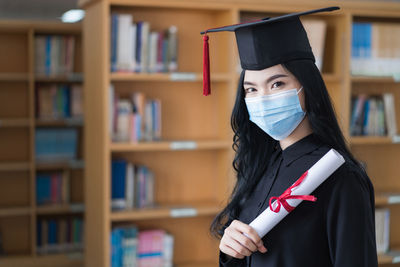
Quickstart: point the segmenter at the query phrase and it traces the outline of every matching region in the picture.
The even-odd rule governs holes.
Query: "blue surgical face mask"
[[[277,140],[282,140],[292,133],[304,118],[305,114],[301,107],[298,94],[302,89],[302,86],[299,90],[293,89],[277,93],[249,98],[245,98],[246,105],[250,116],[250,120],[254,123],[274,139]]]

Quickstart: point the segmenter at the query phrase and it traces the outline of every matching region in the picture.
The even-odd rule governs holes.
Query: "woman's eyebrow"
[[[277,74],[275,75],[274,75],[268,78],[266,82],[267,84],[274,80],[278,78],[284,77],[288,77],[288,75],[282,74]],[[251,86],[257,85],[249,81],[244,81],[244,83],[242,84],[247,85],[253,85]]]

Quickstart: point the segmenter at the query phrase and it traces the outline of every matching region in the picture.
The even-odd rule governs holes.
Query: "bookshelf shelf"
[[[0,163],[0,171],[27,171],[31,169],[31,164],[28,162],[7,162],[9,163],[2,162],[4,163]]]
[[[68,253],[66,254],[43,255],[35,257],[33,261],[31,256],[24,255],[18,256],[20,255],[9,256],[6,258],[0,258],[0,267],[20,266],[29,267],[50,267],[54,266],[67,267],[83,267],[84,265],[83,257],[81,253]]]
[[[20,216],[28,215],[30,215],[32,210],[31,209],[30,207],[22,207],[20,208],[0,208],[0,217]]]
[[[169,81],[174,82],[178,81],[189,82],[202,82],[202,73],[196,73],[178,72],[176,73],[111,73],[110,78],[112,82],[123,81],[165,81]],[[229,81],[232,77],[229,73],[214,73],[211,77],[211,81],[216,82],[225,82]]]
[[[378,263],[381,264],[395,264],[400,262],[400,250],[396,249],[393,249],[383,254],[378,254]]]
[[[381,192],[383,193],[377,193],[375,197],[375,205],[378,206],[383,206],[396,204],[400,204],[400,192],[398,193],[385,193]]]
[[[111,143],[110,148],[112,152],[128,152],[151,151],[163,151],[186,150],[196,150],[219,149],[226,149],[231,147],[231,142],[222,140],[210,140],[208,141],[174,141],[166,142],[168,141],[152,142],[130,143]]]
[[[351,137],[350,144],[353,145],[376,145],[387,144],[391,144],[393,143],[393,139],[390,137]]]
[[[377,76],[352,76],[351,79],[352,82],[361,83],[397,83],[400,81],[396,81],[394,77],[390,76],[381,76],[383,77]]]
[[[35,121],[35,125],[38,126],[83,126],[84,124],[83,118],[75,118],[55,119],[43,119],[37,118]]]
[[[58,205],[51,205],[41,206],[37,206],[36,211],[37,209],[37,214],[41,215],[54,214],[64,214],[77,213],[81,213],[85,211],[84,204],[62,204]]]
[[[111,220],[115,222],[119,221],[134,220],[149,220],[169,218],[175,218],[205,216],[216,215],[221,208],[215,205],[209,204],[208,205],[204,204],[190,205],[184,206],[180,204],[176,206],[164,206],[153,208],[140,209],[125,211],[113,211],[111,214]]]
[[[38,162],[36,165],[36,170],[49,170],[64,169],[62,170],[71,169],[83,169],[84,167],[84,161],[82,160],[73,160],[75,161],[61,162]]]
[[[25,82],[29,81],[29,73],[0,73],[0,81],[12,81],[21,82]]]
[[[27,118],[28,119],[22,118],[20,119],[0,119],[0,128],[9,127],[29,127],[31,124],[31,120]]]
[[[72,73],[74,74],[62,75],[37,75],[35,76],[35,80],[36,82],[47,83],[55,83],[53,82],[62,83],[71,83],[71,82],[75,83],[79,83],[83,82],[83,74],[81,73]]]
[[[205,262],[198,262],[196,263],[190,263],[184,264],[186,263],[180,264],[178,264],[177,267],[214,267],[215,265],[215,263]]]

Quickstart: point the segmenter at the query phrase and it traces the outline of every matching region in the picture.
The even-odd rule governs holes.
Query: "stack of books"
[[[111,267],[172,267],[174,238],[163,230],[159,229],[154,230],[138,231],[135,226],[117,227],[113,229],[111,235]]]
[[[42,119],[54,119],[77,118],[83,118],[83,110],[82,87],[79,85],[66,85],[61,84],[59,85],[42,85],[37,88],[36,93],[36,109],[37,118]]]
[[[59,128],[48,128],[37,128],[35,135],[35,157],[37,162],[64,162],[77,159],[78,135],[78,130],[74,128],[61,127]]]
[[[154,206],[154,174],[145,166],[139,165],[135,165],[122,159],[119,160],[115,159],[112,162],[112,209],[117,210],[151,207]]]
[[[130,98],[121,98],[115,91],[114,87],[110,85],[110,130],[113,141],[118,142],[156,141],[161,139],[161,100],[157,99],[147,99],[143,93],[137,92],[131,94]]]
[[[56,253],[60,253],[76,251],[83,251],[83,241],[84,231],[83,220],[78,217],[74,217],[76,218],[52,219],[43,218],[37,220],[37,252],[40,254]]]
[[[400,71],[400,25],[397,23],[390,23],[378,22],[374,23],[362,22],[353,22],[352,39],[352,48],[351,69],[352,75],[384,76],[394,76],[399,75]]]
[[[394,137],[397,133],[397,127],[395,113],[394,96],[390,93],[384,93],[386,94],[375,96],[368,96],[363,94],[353,97],[352,102],[352,109],[350,129],[351,135],[356,136],[389,136]]]
[[[36,177],[36,199],[37,205],[44,205],[65,204],[69,203],[70,199],[70,188],[69,177],[66,172],[55,172],[51,173],[38,173]]]
[[[150,31],[150,23],[146,21],[133,22],[133,16],[130,14],[111,14],[111,72],[118,72],[169,72],[177,71],[177,27],[171,25],[168,29],[161,31]]]
[[[75,41],[75,37],[71,35],[36,35],[35,38],[35,73],[41,75],[65,75],[73,73],[74,63]]]

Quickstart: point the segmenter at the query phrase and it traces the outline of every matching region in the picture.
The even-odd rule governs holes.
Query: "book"
[[[68,75],[73,73],[75,52],[75,37],[72,35],[44,35],[40,34],[35,36],[34,46],[35,52],[34,51],[35,61],[35,73],[41,75]]]
[[[58,172],[41,172],[37,173],[36,180],[36,202],[38,206],[44,205],[65,204],[70,204],[70,181],[68,172]]]
[[[384,253],[388,251],[389,250],[390,222],[390,213],[389,209],[385,209],[381,208],[375,210],[375,220],[376,236],[376,240],[377,252],[380,253]]]
[[[386,76],[394,76],[398,75],[400,67],[400,54],[399,50],[400,42],[399,38],[395,38],[400,34],[400,25],[396,23],[382,22],[354,22],[352,26],[352,47],[351,70],[353,75]]]
[[[362,94],[361,95],[353,97],[352,102],[352,108],[350,130],[352,136],[395,136],[397,131],[395,119],[394,105],[393,100],[389,94],[369,96]]]
[[[109,91],[110,93],[110,109],[109,116],[110,124],[109,124],[112,141],[119,142],[160,141],[162,137],[162,105],[160,99],[146,99],[146,96],[140,92],[135,92],[131,94],[131,97],[127,98],[120,98],[116,92],[113,85],[110,85]]]
[[[125,197],[126,179],[126,170],[127,164],[125,160],[119,160],[113,159],[111,169],[112,173],[111,178],[112,178],[111,195],[112,199],[111,204],[111,208],[114,209],[124,209],[128,206],[127,205]]]
[[[80,252],[83,250],[83,246],[84,226],[82,218],[74,216],[76,217],[62,218],[51,217],[49,218],[39,218],[37,222],[37,230],[36,228],[37,242],[36,244],[37,248],[37,252],[40,254],[59,253],[74,252]]]
[[[117,33],[117,45],[116,43],[117,49],[116,53],[117,55],[117,59],[116,66],[118,71],[132,71],[134,67],[133,62],[132,50],[133,44],[132,26],[133,20],[133,16],[130,14],[118,14]]]
[[[60,127],[58,128],[37,128],[35,136],[35,156],[37,162],[63,162],[77,159],[78,139],[78,133],[77,129],[73,128]]]
[[[111,267],[172,267],[173,265],[174,237],[162,229],[152,229],[139,231],[135,225],[124,225],[112,228],[110,241],[111,245]]]
[[[138,208],[139,209],[154,206],[154,193],[155,181],[154,174],[148,167],[141,165],[136,165],[123,159],[114,159],[112,163],[112,210],[118,210]]]
[[[383,96],[384,107],[384,111],[386,119],[386,125],[388,136],[394,137],[397,133],[397,125],[396,118],[395,114],[396,114],[395,110],[394,97],[392,93],[384,93]]]
[[[67,119],[76,119],[80,120],[83,119],[83,104],[82,95],[83,93],[81,85],[73,85],[59,84],[57,85],[41,85],[36,88],[36,117],[40,119],[48,120]]]
[[[170,26],[169,28],[159,31],[152,31],[149,21],[139,21],[135,22],[132,14],[124,14],[112,13],[110,23],[111,32],[110,45],[110,64],[112,72],[138,72],[142,73],[147,72],[174,72],[178,70],[178,30],[176,26]]]

